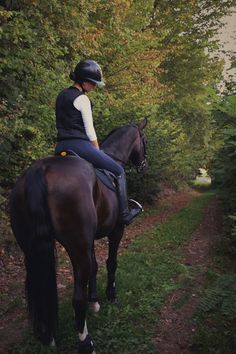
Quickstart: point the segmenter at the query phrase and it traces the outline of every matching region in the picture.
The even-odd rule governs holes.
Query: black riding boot
[[[125,174],[123,174],[117,177],[117,188],[119,203],[120,219],[124,224],[128,225],[132,222],[134,218],[140,214],[143,210],[141,205],[137,202],[133,200],[129,200],[136,205],[136,207],[130,209],[128,203],[127,191],[126,182],[126,178]]]

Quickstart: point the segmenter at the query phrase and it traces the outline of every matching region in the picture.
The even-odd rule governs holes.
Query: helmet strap
[[[80,84],[80,85],[82,89],[83,93],[87,93],[86,92],[83,86],[83,83]]]
[[[78,88],[78,89],[82,89],[82,92],[85,93],[87,92],[85,91],[83,86],[83,82],[78,83],[80,82],[75,82],[74,86]]]

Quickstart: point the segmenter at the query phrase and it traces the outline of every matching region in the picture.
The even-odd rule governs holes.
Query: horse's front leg
[[[115,275],[117,267],[117,253],[120,242],[123,235],[124,229],[124,225],[118,225],[113,231],[111,235],[108,237],[109,241],[109,251],[108,258],[106,263],[107,267],[107,282],[106,295],[108,300],[112,302],[115,302],[116,298],[116,292]]]
[[[92,269],[89,281],[88,295],[89,305],[90,310],[96,313],[100,310],[100,305],[98,301],[97,290],[96,278],[97,276],[98,267],[95,253],[94,246],[93,244],[92,257]]]

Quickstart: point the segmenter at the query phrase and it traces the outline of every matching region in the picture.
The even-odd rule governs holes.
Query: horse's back
[[[83,159],[71,156],[65,157],[59,157],[55,156],[36,161],[32,166],[27,169],[18,180],[13,191],[13,197],[14,213],[20,220],[21,224],[27,224],[29,218],[26,194],[31,200],[32,207],[38,208],[36,195],[39,197],[46,193],[47,204],[49,208],[50,216],[53,228],[55,230],[56,236],[61,242],[60,235],[67,234],[72,230],[79,230],[89,229],[99,237],[106,235],[113,229],[117,219],[117,210],[118,206],[117,201],[116,194],[105,186],[97,179],[93,166]],[[19,205],[23,205],[22,209]]]
[[[62,194],[66,194],[74,192],[78,192],[82,193],[89,190],[92,191],[96,182],[96,178],[94,170],[92,165],[83,159],[76,158],[76,157],[69,156],[64,158],[60,157],[55,157],[49,158],[39,161],[40,164],[42,164],[42,168],[44,169],[47,181],[48,189],[49,193],[59,192]]]
[[[58,228],[58,224],[70,227],[71,223],[85,218],[91,222],[91,217],[96,220],[93,194],[96,187],[96,176],[93,167],[87,161],[73,157],[57,157],[55,156],[36,161],[19,177],[13,189],[11,200],[12,217],[20,216],[26,222],[28,210],[29,197],[32,201],[31,208],[37,208],[37,200],[34,195],[43,196],[46,192],[46,198],[54,228]]]
[[[27,188],[31,187],[33,183],[35,188],[39,187],[41,181],[39,181],[39,170],[43,174],[49,198],[52,195],[63,196],[77,194],[77,193],[84,194],[86,192],[91,194],[96,183],[96,176],[92,165],[85,160],[70,156],[65,158],[57,156],[42,159],[35,162],[19,177],[12,191],[13,198],[21,199],[23,194],[24,195]]]
[[[48,204],[54,229],[60,234],[68,233],[71,230],[75,230],[80,231],[84,228],[89,229],[96,229],[97,220],[96,209],[94,201],[94,195],[96,188],[96,178],[94,170],[91,164],[82,159],[79,159],[75,157],[69,157],[63,158],[59,157],[55,157],[44,160],[43,162],[47,184],[48,198]]]
[[[117,221],[118,200],[115,193],[105,186],[97,177],[93,166],[84,160],[73,157],[67,157],[63,159],[67,162],[63,166],[63,170],[61,170],[60,160],[53,160],[53,164],[47,172],[49,197],[50,206],[53,211],[57,202],[57,211],[54,215],[61,215],[61,220],[65,220],[60,223],[64,225],[68,224],[68,219],[66,215],[70,214],[71,218],[71,224],[76,221],[83,225],[94,229],[97,237],[103,237],[110,233]],[[65,216],[62,216],[62,208],[63,210],[66,203],[67,207],[67,211]],[[55,224],[58,224],[58,220],[55,220]]]

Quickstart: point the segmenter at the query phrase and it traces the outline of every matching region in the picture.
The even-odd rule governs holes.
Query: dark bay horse
[[[99,307],[97,300],[96,284],[97,264],[94,249],[94,240],[107,236],[109,241],[109,253],[107,261],[107,267],[108,277],[106,293],[108,299],[112,301],[116,298],[115,279],[115,274],[117,266],[117,252],[124,229],[124,225],[119,222],[119,211],[118,200],[115,192],[107,188],[96,176],[93,166],[83,159],[73,156],[64,157],[54,156],[37,161],[23,173],[16,183],[12,192],[10,207],[12,229],[17,241],[24,253],[26,270],[26,291],[30,318],[32,322],[35,336],[44,344],[54,344],[57,320],[57,292],[55,258],[55,239],[64,246],[70,258],[73,267],[74,281],[73,304],[76,323],[79,333],[79,353],[88,354],[93,352],[93,345],[86,326],[86,314],[88,302],[92,303],[97,311]],[[119,163],[125,165],[129,159],[141,173],[146,167],[146,138],[143,131],[147,123],[146,118],[138,124],[126,125],[111,132],[101,145],[102,149]]]

